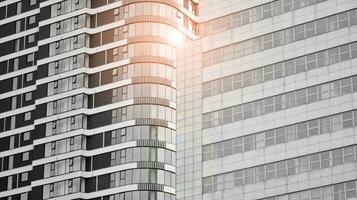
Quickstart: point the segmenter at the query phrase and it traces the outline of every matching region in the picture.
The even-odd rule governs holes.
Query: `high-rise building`
[[[177,175],[176,196],[178,200],[333,200],[356,199],[357,161],[357,95],[357,1],[353,0],[200,0],[199,5],[199,38],[193,41],[187,41],[178,53],[177,68]]]
[[[357,169],[357,0],[200,0],[87,0],[0,0],[0,200],[78,199],[103,200],[337,200],[356,199]]]
[[[0,0],[0,176],[0,200],[80,199],[103,200],[175,200],[176,126],[176,46],[184,36],[193,39],[197,33],[197,2],[190,0],[158,0],[152,1],[133,0]]]

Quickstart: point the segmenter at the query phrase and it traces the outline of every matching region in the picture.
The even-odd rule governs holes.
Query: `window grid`
[[[257,52],[266,50],[290,43],[301,40],[305,39],[344,28],[357,25],[357,23],[354,16],[356,15],[357,9],[352,10],[348,11],[320,19],[295,26],[282,30],[267,34],[243,41],[232,44],[227,46],[221,47],[207,51],[203,53],[203,67],[205,67],[222,62],[234,59],[240,57],[252,54]],[[347,21],[344,17],[339,18],[337,17],[343,15],[348,15]],[[317,31],[312,35],[313,31],[310,29],[314,27],[317,29]],[[227,56],[223,55],[224,53],[233,54],[233,56]],[[253,49],[253,42],[259,42],[254,46],[258,47]],[[271,42],[271,38],[273,38],[274,44]],[[281,39],[281,35],[285,36]],[[262,45],[262,41],[264,41],[264,45]],[[316,24],[314,26],[310,23]],[[276,36],[277,38],[272,37]]]
[[[206,22],[202,24],[200,28],[201,30],[201,35],[204,36],[224,31],[231,29],[251,23],[252,23],[272,17],[288,12],[306,7],[326,1],[327,0],[295,0],[294,7],[292,2],[279,0],[265,4],[261,5],[231,14],[231,15],[226,16]]]
[[[356,156],[357,146],[353,145],[347,147],[326,151],[282,161],[271,163],[266,164],[259,166],[238,170],[231,172],[212,176],[203,178],[203,193],[208,193],[231,188],[245,185],[252,184],[273,179],[314,171],[325,167],[321,167],[323,161],[322,157],[327,154],[329,161],[327,167],[332,167],[345,164],[349,162],[343,159],[345,154],[349,154],[351,150],[347,150],[347,148],[353,148],[353,153],[354,157],[353,162],[356,162]],[[228,187],[223,183],[233,181],[234,179],[234,184]],[[341,162],[334,162],[334,160],[338,160],[342,158]],[[265,177],[261,174],[265,173]],[[337,154],[334,152],[338,152]]]
[[[320,187],[307,190],[303,191],[293,192],[295,193],[286,194],[278,196],[261,199],[259,200],[278,200],[283,199],[304,200],[320,200],[331,199],[338,200],[353,199],[357,197],[356,194],[356,180],[352,180],[354,181],[351,181]]]
[[[250,118],[295,107],[302,105],[307,104],[347,94],[353,93],[357,91],[357,76],[349,77],[318,85],[313,86],[299,90],[286,93],[275,96],[246,103],[211,112],[203,114],[203,120],[202,124],[204,130],[205,129],[230,123],[232,122]],[[223,113],[225,113],[225,121],[223,121]],[[304,137],[304,135],[298,134],[299,137]],[[344,84],[343,88],[342,89],[341,84]],[[307,97],[311,97],[310,99]]]
[[[339,46],[323,51],[310,54],[300,57],[266,66],[255,69],[237,74],[206,82],[202,84],[203,92],[203,98],[235,90],[264,82],[281,78],[292,75],[294,74],[312,70],[318,67],[322,67],[340,62],[352,59],[357,58],[357,42],[353,43]],[[330,59],[329,55],[334,55],[328,53],[333,51],[337,52],[338,57]],[[328,56],[326,58],[322,58],[318,55],[323,55],[321,54]],[[257,74],[253,77],[252,74]]]

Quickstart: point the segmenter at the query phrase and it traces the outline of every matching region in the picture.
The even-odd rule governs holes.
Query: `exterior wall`
[[[267,3],[278,1],[200,1],[200,29],[202,49],[202,65],[197,64],[196,68],[202,68],[202,134],[202,151],[195,155],[202,155],[202,199],[312,199],[313,195],[318,199],[331,199],[328,195],[329,188],[334,199],[356,198],[356,188],[354,182],[348,182],[356,179],[355,174],[356,161],[355,152],[351,163],[346,157],[341,164],[335,165],[337,152],[354,144],[355,132],[354,124],[343,127],[343,117],[355,110],[355,95],[351,78],[349,92],[336,95],[334,90],[327,99],[319,94],[317,100],[310,101],[308,89],[318,88],[319,93],[323,90],[321,85],[338,84],[340,80],[356,75],[355,65],[356,59],[350,51],[347,61],[339,53],[336,62],[330,59],[320,66],[316,60],[316,68],[307,62],[314,55],[330,52],[345,45],[349,46],[355,42],[356,26],[353,22],[346,27],[342,24],[336,29],[328,29],[323,33],[316,32],[312,35],[304,35],[305,39],[293,38],[292,42],[275,44],[272,36],[272,48],[268,42],[269,34],[294,27],[294,31],[298,31],[301,24],[305,24],[326,18],[328,24],[335,14],[341,19],[344,12],[354,10],[357,5],[354,1],[331,0],[318,2],[310,1],[311,5],[301,4],[299,8],[294,7],[289,11],[253,20],[246,23],[234,21],[245,15],[248,9],[250,14],[254,8],[259,8],[262,12],[269,7]],[[280,77],[270,77],[267,72],[270,66],[277,67],[281,63],[287,71],[289,62],[294,61],[298,67],[301,60],[305,69]],[[315,133],[306,130],[306,136],[302,137],[301,127],[317,122],[322,124],[321,118],[331,119],[330,131]],[[296,105],[291,106],[290,102],[284,103],[282,108],[273,108],[273,112],[266,110],[270,99],[277,99],[283,94],[294,94]],[[296,168],[298,174],[288,174],[288,163],[307,156],[308,171],[303,172]],[[314,168],[313,158],[331,151],[329,167],[325,168],[320,162],[319,168]],[[251,51],[244,46],[253,38],[262,41],[261,46]],[[289,127],[295,127],[296,139],[290,139]],[[347,195],[345,182],[352,191]],[[272,179],[270,169],[272,165],[275,169]],[[299,91],[306,91],[306,97],[300,95]],[[252,83],[245,78],[252,74]],[[183,132],[178,131],[178,136]],[[339,115],[342,121],[340,125]]]
[[[1,108],[0,123],[0,199],[107,199],[175,199],[176,167],[176,46],[182,37],[194,37],[197,31],[197,3],[188,0],[180,1],[120,1],[92,0],[40,1],[33,0],[22,2],[17,13],[17,4],[12,5],[8,1],[0,3],[0,34],[1,48],[5,49],[0,54],[1,67],[0,86]],[[13,57],[21,56],[16,62],[15,71]],[[34,6],[26,5],[30,2],[35,2]],[[36,56],[28,57],[34,51]],[[34,23],[32,15],[37,17]],[[19,18],[24,21],[16,22]]]

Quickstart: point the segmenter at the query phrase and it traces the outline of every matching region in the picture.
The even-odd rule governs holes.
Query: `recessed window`
[[[27,57],[27,61],[28,63],[33,62],[34,58],[34,55],[32,54],[28,54]]]
[[[35,41],[35,35],[33,34],[34,35],[29,35],[28,38],[28,43],[31,43]]]
[[[74,104],[76,103],[76,97],[74,95],[71,99],[71,103]]]
[[[36,16],[32,16],[30,17],[29,18],[29,22],[28,20],[29,25],[34,24],[36,21]]]
[[[15,58],[13,61],[14,69],[14,71],[18,70],[19,64],[19,58]]]
[[[24,117],[24,121],[27,121],[31,119],[31,112],[26,112],[28,113],[25,113]]]
[[[30,73],[26,74],[26,81],[28,82],[33,80],[33,73]]]
[[[22,173],[21,176],[21,181],[24,182],[28,180],[28,172],[24,172],[26,173]]]
[[[22,155],[22,161],[26,161],[29,160],[29,152],[24,152]]]
[[[17,21],[16,22],[16,31],[15,32],[17,33],[21,31],[21,20]]]
[[[20,200],[27,200],[28,198],[28,194],[26,193],[22,193],[20,196]]]
[[[23,141],[28,141],[30,138],[30,132],[27,132],[23,133]]]
[[[25,101],[30,101],[32,98],[32,92],[29,92],[25,94]]]
[[[35,5],[37,1],[35,0],[30,0],[30,6],[31,6]]]

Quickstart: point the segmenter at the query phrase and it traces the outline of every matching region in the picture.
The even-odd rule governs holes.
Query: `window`
[[[255,149],[254,142],[254,135],[248,135],[250,136],[245,136],[244,139],[244,151],[250,151],[254,149]]]
[[[307,98],[308,102],[309,103],[310,103],[318,101],[318,90],[317,86],[312,86],[314,87],[309,87],[307,90],[308,100]]]
[[[320,134],[329,133],[331,129],[331,119],[330,117],[326,117],[321,119],[320,120]]]
[[[314,154],[309,156],[310,158],[310,170],[313,170],[320,169],[320,154],[318,153],[316,154]]]
[[[36,5],[36,1],[38,0],[30,0],[30,6]]]
[[[295,61],[296,69],[296,73],[300,73],[306,71],[306,62],[305,58],[307,57],[299,57],[301,58],[296,58]]]
[[[252,103],[248,103],[243,105],[244,111],[244,119],[250,118],[253,117],[253,105]]]
[[[26,193],[22,193],[20,196],[20,200],[27,200],[28,198],[28,194]]]
[[[356,183],[355,181],[352,181],[348,182],[345,184],[346,188],[346,199],[356,198]]]
[[[284,44],[284,31],[279,31],[274,33],[273,32],[274,42],[274,47],[276,47]]]
[[[337,131],[343,129],[342,116],[343,115],[335,115],[334,117],[333,115],[331,119],[332,123],[332,131]]]
[[[272,16],[272,3],[267,3],[269,4],[264,4],[263,7],[263,18],[268,18]]]
[[[317,65],[318,67],[322,67],[328,64],[329,62],[327,52],[328,51],[325,51],[317,53]]]
[[[346,12],[344,12],[338,15],[338,25],[339,29],[340,29],[344,28],[348,26],[348,13]]]
[[[326,33],[326,25],[327,27],[326,22],[326,18],[322,19],[320,19],[316,21],[316,34],[319,35],[325,33]]]
[[[343,128],[348,128],[353,127],[353,121],[352,112],[347,112],[342,114],[343,122]]]
[[[334,64],[338,62],[339,62],[339,54],[337,46],[336,48],[330,49],[328,50],[329,64]]]
[[[293,0],[283,0],[284,4],[284,8],[283,6],[284,9],[284,12],[289,12],[293,10]]]
[[[30,43],[34,42],[35,40],[35,35],[33,34],[34,35],[29,35],[27,38],[27,42]]]
[[[342,183],[340,184],[334,185],[334,199],[336,200],[345,199],[345,195],[344,184]]]
[[[16,22],[16,28],[15,32],[17,33],[21,31],[21,20],[17,21]]]
[[[268,66],[264,67],[264,81],[274,80],[273,79],[273,65]]]
[[[308,122],[309,128],[309,136],[319,135],[317,134],[319,134],[318,123],[320,121],[316,120],[313,120]]]
[[[265,134],[265,146],[271,146],[275,144],[275,135],[274,130],[268,130],[270,131],[266,131]]]
[[[33,73],[30,73],[26,74],[26,82],[32,81],[33,79]]]
[[[276,172],[275,167],[275,163],[270,163],[272,164],[267,164],[266,167],[266,180],[274,179],[276,177],[275,174]]]
[[[27,57],[27,62],[30,63],[31,62],[32,63],[34,59],[34,54],[28,54]]]
[[[350,58],[350,45],[344,45],[342,46],[341,46],[339,50],[340,50],[340,60],[342,61],[349,60]]]
[[[282,161],[277,163],[276,162],[277,174],[277,178],[283,177],[287,175],[287,161]]]
[[[15,42],[15,52],[19,51],[20,49],[20,47],[21,39],[16,39]]]
[[[354,162],[355,160],[355,146],[351,146],[349,147],[345,147],[344,150],[344,162],[347,163]]]
[[[30,132],[26,132],[22,134],[23,140],[24,141],[28,141],[30,138]]]
[[[286,76],[288,76],[294,74],[295,74],[295,62],[292,58],[292,60],[287,60],[289,61],[284,62],[285,66],[285,70]]]
[[[286,132],[287,141],[292,141],[296,140],[296,126],[294,125],[290,125],[292,126],[289,126],[285,129],[287,129]]]
[[[323,187],[322,194],[323,195],[322,198],[324,200],[332,200],[333,198],[332,194],[333,196],[332,186],[326,186],[328,187]]]
[[[25,93],[25,101],[30,101],[32,98],[32,92],[27,92],[29,93]]]
[[[319,86],[320,96],[321,100],[330,98],[330,85],[331,84],[327,83]]]
[[[26,173],[22,173],[21,176],[21,182],[24,182],[28,180],[28,172],[24,172]]]
[[[284,143],[286,142],[285,129],[286,128],[279,128],[275,130],[276,138],[276,144]]]
[[[22,161],[28,161],[29,159],[29,152],[24,152],[22,155]]]
[[[233,141],[233,145],[234,145],[233,147],[234,153],[242,153],[243,151],[243,138],[235,138]]]
[[[296,174],[297,173],[296,169],[297,171],[296,163],[296,159],[289,159],[291,160],[287,160],[287,172],[288,176]]]
[[[330,167],[330,152],[322,152],[321,155],[321,168],[326,168]]]
[[[263,44],[264,50],[269,49],[273,47],[273,35],[271,34],[266,34],[268,35],[264,35],[263,38]]]
[[[283,4],[282,0],[277,0],[279,1],[274,1],[273,4],[273,9],[274,15],[278,15],[282,13],[283,11],[283,7],[282,2]]]
[[[256,178],[255,180],[256,182],[260,182],[265,181],[265,166],[263,165],[261,166],[259,166],[255,168],[255,174]]]
[[[28,112],[24,114],[24,121],[27,121],[31,119],[31,112]]]
[[[308,55],[307,58],[307,70],[311,70],[316,68],[317,63],[316,62],[316,54],[310,54],[312,55]]]
[[[334,16],[331,16],[327,18],[327,31],[330,32],[337,30],[338,26],[337,28],[337,15],[332,15]]]
[[[296,102],[298,106],[300,105],[303,105],[307,103],[306,100],[306,89],[304,89],[296,91],[296,99],[297,97]]]
[[[30,17],[29,17],[28,21],[29,25],[34,24],[36,21],[36,16],[35,15]]]
[[[302,25],[296,26],[295,29],[295,41],[297,41],[301,40],[305,38],[305,26],[303,23]]]
[[[356,43],[352,43],[351,46],[351,57],[353,58],[357,58],[357,41]]]
[[[315,36],[316,32],[315,34],[315,22],[310,22],[306,24],[306,38],[309,38]]]
[[[14,71],[18,70],[19,64],[19,58],[14,58],[13,63],[14,67]]]
[[[302,157],[298,158],[298,162],[299,166],[298,164],[299,169],[299,173],[303,173],[308,171],[308,166],[309,168],[308,163],[308,157],[304,156],[306,157]]]
[[[350,20],[350,26],[357,25],[357,10],[355,9],[349,12]]]
[[[343,149],[335,149],[337,150],[333,150],[332,153],[332,160],[333,166],[339,165],[343,164]]]
[[[275,98],[272,97],[264,99],[264,110],[265,114],[267,114],[273,112],[274,112],[274,99]]]
[[[250,184],[254,183],[254,168],[247,168],[249,169],[245,169],[244,172],[244,184]]]
[[[297,138],[300,139],[308,137],[307,124],[306,122],[302,122],[304,123],[299,123],[297,126]]]
[[[233,78],[233,89],[237,89],[242,87],[242,74],[236,74],[238,75],[234,75]]]

